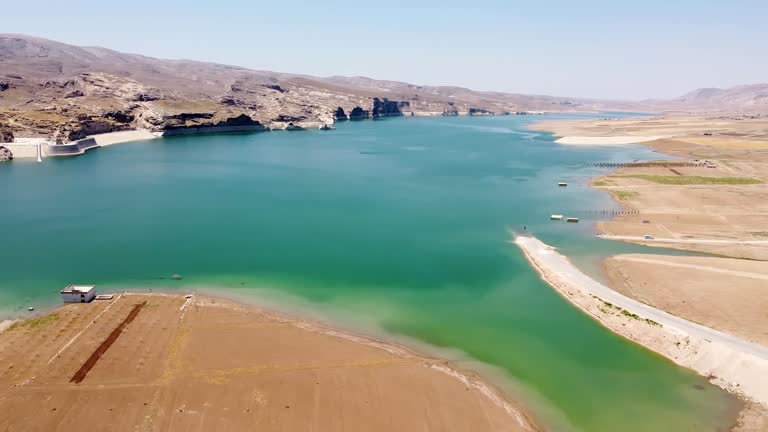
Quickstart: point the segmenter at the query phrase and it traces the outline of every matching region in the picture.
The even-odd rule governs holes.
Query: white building
[[[70,285],[61,291],[62,299],[64,303],[86,303],[91,301],[95,298],[96,294],[95,286],[91,285],[83,286],[85,285]]]

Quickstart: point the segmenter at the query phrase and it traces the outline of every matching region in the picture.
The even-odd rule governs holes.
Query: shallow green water
[[[54,305],[59,289],[69,283],[97,283],[101,289],[206,289],[308,306],[321,314],[462,353],[500,369],[510,390],[527,401],[548,424],[559,430],[600,431],[714,431],[729,421],[735,404],[731,398],[692,373],[612,334],[570,306],[541,281],[509,239],[507,229],[526,230],[559,247],[587,268],[603,255],[638,248],[594,239],[590,223],[567,224],[548,221],[550,213],[586,215],[580,211],[615,208],[608,196],[586,187],[586,179],[603,171],[578,166],[583,162],[659,158],[639,146],[613,149],[557,146],[549,135],[526,131],[527,117],[486,117],[482,118],[400,119],[339,124],[336,131],[176,137],[96,150],[78,158],[49,160],[41,164],[16,162],[0,167],[0,226],[4,226],[0,251],[0,315],[21,315],[28,305]],[[182,282],[168,279],[175,272],[184,276]],[[556,181],[569,181],[569,188],[557,188]]]

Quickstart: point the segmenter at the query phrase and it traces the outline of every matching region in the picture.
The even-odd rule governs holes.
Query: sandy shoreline
[[[616,146],[636,144],[654,141],[661,139],[668,138],[665,136],[640,136],[619,135],[615,136],[565,136],[558,139],[555,142],[559,144],[569,145],[592,146]]]
[[[613,291],[658,309],[759,344],[768,339],[765,330],[768,320],[763,307],[765,272],[758,260],[768,259],[764,228],[768,222],[768,159],[765,121],[716,120],[680,115],[651,118],[547,121],[532,125],[533,129],[551,131],[557,136],[581,137],[573,141],[585,144],[603,139],[608,143],[628,143],[614,138],[623,136],[663,138],[658,140],[635,141],[659,152],[683,158],[679,165],[625,167],[591,180],[589,185],[608,193],[626,213],[596,224],[600,237],[655,247],[698,251],[715,255],[719,257],[683,257],[655,255],[618,255],[602,261]],[[673,359],[676,351],[664,338],[641,339],[625,326],[615,328],[596,318],[609,328],[702,374],[716,366],[725,353],[710,353],[711,359]],[[744,392],[740,385],[738,391],[749,400],[760,400],[762,404],[748,404],[738,430],[768,430],[768,407],[765,393]],[[714,375],[733,378],[727,370]],[[577,305],[593,317],[596,311]],[[684,164],[699,161],[699,166]],[[727,369],[727,362],[719,367]]]
[[[162,133],[158,132],[152,132],[142,129],[138,129],[136,130],[127,130],[94,135],[89,136],[88,138],[94,138],[99,146],[103,147],[135,141],[154,139],[162,137]]]
[[[749,401],[747,411],[743,416],[749,421],[763,421],[768,403],[768,348],[685,320],[627,297],[599,283],[583,273],[553,248],[532,237],[517,236],[514,241],[522,250],[528,260],[546,282],[571,303],[612,331],[652,350],[683,366],[693,370],[706,377],[714,384]]]
[[[110,301],[67,305],[25,321],[0,334],[0,379],[0,411],[19,413],[11,418],[0,418],[0,429],[77,430],[84,421],[117,430],[151,429],[172,430],[252,429],[267,430],[305,430],[308,424],[318,430],[466,430],[541,431],[532,417],[475,374],[459,369],[444,360],[418,354],[402,346],[338,330],[251,306],[211,297],[164,294],[125,294]],[[114,339],[114,329],[132,313],[134,317]],[[77,369],[83,382],[77,384],[68,381]],[[121,407],[119,417],[105,414],[115,406]],[[104,352],[90,364],[89,354],[100,350]]]
[[[675,135],[669,134],[662,135],[656,134],[626,133],[622,130],[609,127],[599,128],[592,127],[590,128],[581,126],[583,121],[581,120],[544,120],[530,125],[528,129],[551,132],[557,139],[554,141],[558,144],[580,146],[617,146],[630,145],[650,142],[673,137]],[[605,124],[610,124],[613,120],[604,120]]]

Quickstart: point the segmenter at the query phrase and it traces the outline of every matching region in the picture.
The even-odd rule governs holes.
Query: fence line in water
[[[707,165],[703,162],[677,162],[672,161],[668,162],[585,162],[580,164],[579,166],[584,167],[618,168],[640,168],[657,167],[661,168],[678,167],[703,167]]]

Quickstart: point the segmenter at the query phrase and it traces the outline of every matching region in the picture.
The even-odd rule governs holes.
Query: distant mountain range
[[[336,121],[403,115],[489,115],[524,113],[532,111],[594,111],[614,109],[638,110],[687,109],[742,109],[765,110],[768,105],[768,85],[741,86],[730,89],[701,89],[671,101],[624,102],[476,91],[460,87],[440,86],[424,86],[359,77],[319,77],[248,69],[240,67],[188,60],[164,60],[97,47],[81,47],[24,35],[0,34],[0,122],[20,136],[49,136],[61,141],[69,141],[93,134],[139,127],[169,133],[239,130],[329,128]]]
[[[706,88],[698,89],[686,94],[679,98],[672,101],[672,103],[681,105],[687,107],[695,107],[699,109],[709,110],[730,109],[765,111],[768,106],[768,84],[764,83],[762,84],[742,85],[726,89],[714,88]]]

